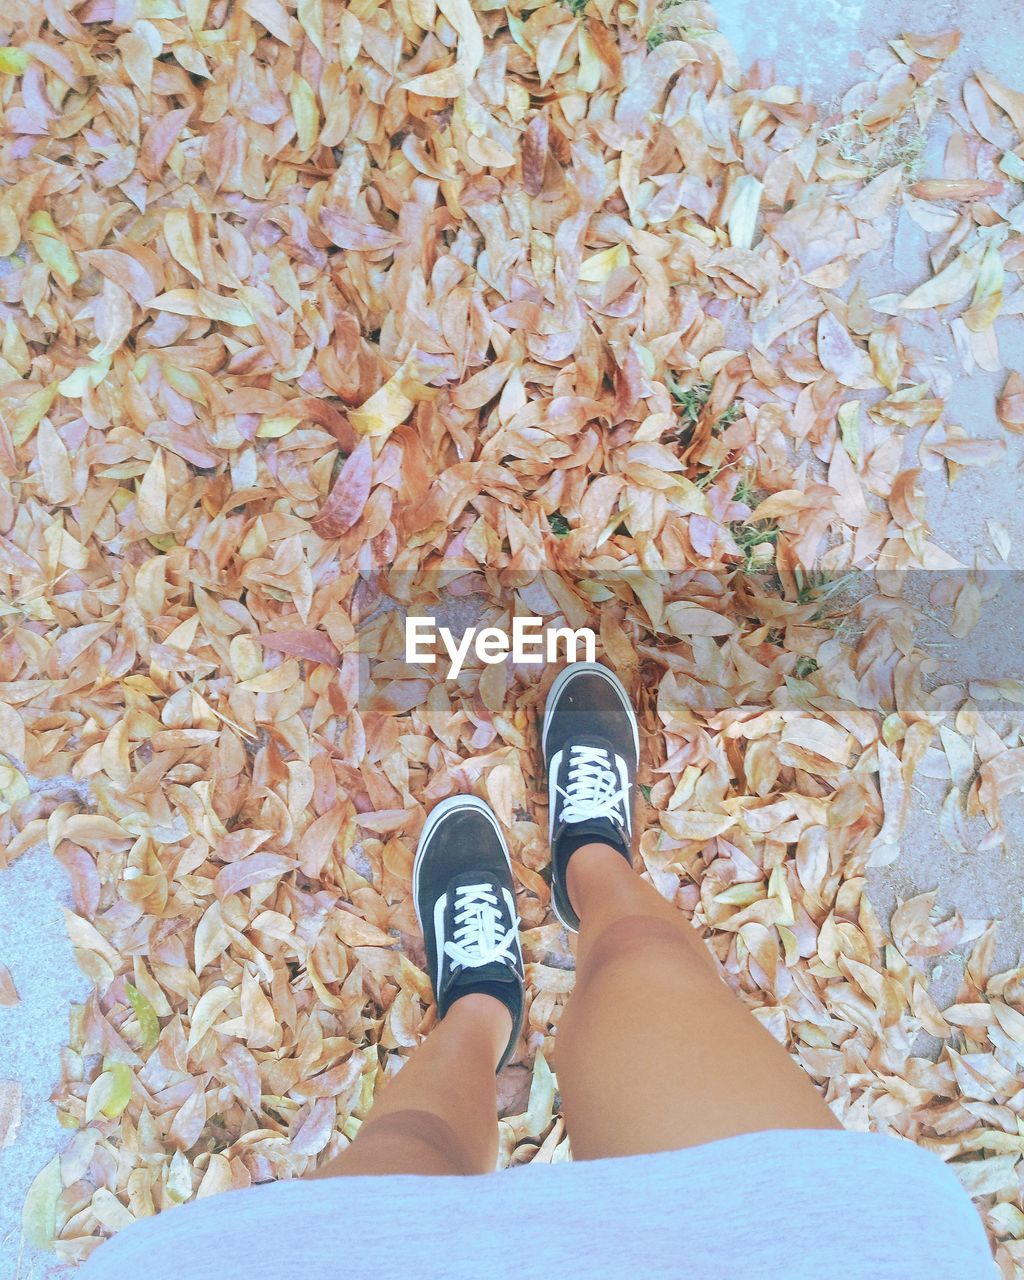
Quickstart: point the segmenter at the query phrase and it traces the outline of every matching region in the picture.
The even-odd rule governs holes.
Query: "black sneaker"
[[[524,971],[510,857],[497,819],[487,804],[472,795],[449,797],[431,810],[420,837],[413,867],[413,893],[416,912],[424,937],[428,967],[440,1018],[444,1017],[454,1000],[471,992],[484,992],[500,1000],[512,1014],[513,1032],[497,1069],[501,1069],[514,1053],[522,1027],[524,1014]]]
[[[552,903],[557,918],[570,930],[579,930],[579,918],[569,900],[566,888],[566,869],[570,855],[584,843],[599,842],[610,844],[632,865],[633,812],[639,754],[639,729],[627,691],[611,670],[598,663],[579,662],[566,667],[553,682],[547,698],[541,741],[548,781]]]

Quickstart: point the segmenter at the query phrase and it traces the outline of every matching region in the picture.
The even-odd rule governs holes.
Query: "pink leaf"
[[[314,527],[320,536],[326,538],[338,537],[352,527],[363,513],[370,491],[373,467],[372,451],[369,439],[364,439],[345,461],[321,511],[314,521]]]
[[[214,881],[214,890],[217,898],[222,900],[231,894],[237,893],[255,884],[279,878],[297,865],[296,860],[270,852],[259,852],[223,867],[218,873]]]
[[[171,1145],[184,1152],[194,1146],[199,1139],[206,1121],[207,1113],[205,1090],[201,1081],[197,1081],[190,1097],[179,1109],[168,1132],[168,1141]]]
[[[138,166],[143,175],[155,181],[159,178],[165,163],[182,130],[192,114],[192,107],[187,107],[171,111],[155,119],[147,131],[142,143],[139,155]]]
[[[374,224],[363,222],[346,214],[325,207],[320,210],[320,223],[324,232],[333,243],[342,249],[356,251],[370,251],[392,248],[399,243],[399,238],[392,233]]]
[[[63,866],[70,880],[74,904],[77,912],[89,920],[93,918],[98,907],[100,895],[100,882],[94,858],[83,848],[69,841],[61,841],[54,855]]]
[[[340,655],[329,639],[321,632],[309,629],[290,629],[285,631],[260,634],[257,641],[265,647],[293,656],[335,667],[340,664]]]
[[[311,1104],[309,1111],[291,1142],[291,1151],[301,1155],[315,1155],[326,1146],[333,1132],[337,1115],[337,1107],[333,1098],[319,1098]]]

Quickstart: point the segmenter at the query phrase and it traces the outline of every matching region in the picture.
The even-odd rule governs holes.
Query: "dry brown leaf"
[[[854,387],[862,390],[872,387],[877,384],[866,352],[858,346],[830,311],[823,311],[818,322],[818,358],[824,368],[846,387]]]
[[[295,859],[269,852],[258,852],[226,866],[219,871],[214,882],[214,888],[218,898],[222,899],[246,889],[255,884],[262,884],[277,879],[296,865]]]
[[[19,1003],[20,998],[9,969],[0,962],[0,1006],[13,1007]]]
[[[911,194],[920,199],[931,201],[945,200],[964,201],[972,201],[999,195],[1002,184],[974,179],[937,179],[918,181],[909,187]]]
[[[373,460],[369,441],[363,440],[343,463],[329,495],[314,523],[314,527],[323,538],[338,537],[352,527],[363,513],[369,496],[373,469]]]
[[[997,414],[1001,423],[1010,431],[1016,433],[1024,433],[1024,377],[1016,371],[1012,371],[1009,376],[997,401]]]

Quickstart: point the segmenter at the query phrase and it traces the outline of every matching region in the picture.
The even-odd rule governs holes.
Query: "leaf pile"
[[[197,1196],[307,1171],[352,1139],[381,1079],[395,1071],[434,1020],[410,896],[411,852],[426,809],[456,789],[487,795],[510,832],[530,964],[526,1110],[501,1121],[503,1161],[565,1159],[567,1147],[545,1056],[573,977],[564,936],[550,918],[534,724],[544,691],[535,668],[471,667],[451,686],[393,660],[398,615],[379,602],[431,603],[442,571],[506,622],[512,609],[599,628],[604,654],[636,694],[646,739],[648,822],[641,849],[650,879],[700,923],[734,987],[804,1064],[848,1126],[903,1133],[951,1160],[982,1209],[1004,1276],[1024,1274],[1021,1111],[1024,1085],[1024,971],[993,975],[991,928],[936,916],[930,894],[901,905],[886,936],[865,897],[865,870],[896,858],[915,770],[949,781],[941,828],[951,841],[979,814],[1002,840],[1001,802],[1024,782],[1024,746],[992,727],[985,703],[1022,697],[1015,681],[933,688],[900,571],[960,567],[929,538],[919,471],[992,464],[1006,448],[943,421],[949,371],[903,340],[907,316],[949,325],[964,371],[1000,369],[996,318],[1021,314],[1024,97],[981,73],[965,84],[941,176],[908,176],[891,138],[926,128],[956,35],[905,35],[872,55],[833,119],[758,68],[742,74],[707,5],[591,4],[337,0],[5,0],[0,28],[0,558],[0,844],[8,861],[44,840],[67,869],[75,897],[67,928],[94,992],[75,1010],[55,1103],[72,1141],[35,1182],[26,1209],[26,1235],[74,1261],[136,1218]],[[906,296],[866,297],[857,263],[887,244],[898,207],[930,236],[932,276]],[[941,1013],[927,990],[932,958],[975,941],[958,1003]],[[983,572],[942,579],[956,634],[968,634],[991,587]],[[1002,425],[1022,430],[1024,394],[1014,374],[998,400]],[[878,588],[843,606],[836,582],[868,571]],[[944,1041],[938,1062],[913,1052],[921,1028]],[[904,467],[906,434],[922,429],[918,467]]]

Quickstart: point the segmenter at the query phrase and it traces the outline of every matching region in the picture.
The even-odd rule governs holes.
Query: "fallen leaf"
[[[32,1181],[25,1199],[22,1215],[22,1233],[25,1243],[32,1248],[46,1251],[52,1249],[57,1231],[57,1206],[62,1187],[59,1162],[55,1156],[43,1168]]]
[[[13,1007],[19,1003],[20,998],[9,969],[0,962],[0,1006]]]
[[[16,1139],[21,1120],[22,1110],[22,1091],[20,1082],[0,1080],[0,1152],[12,1145]]]

